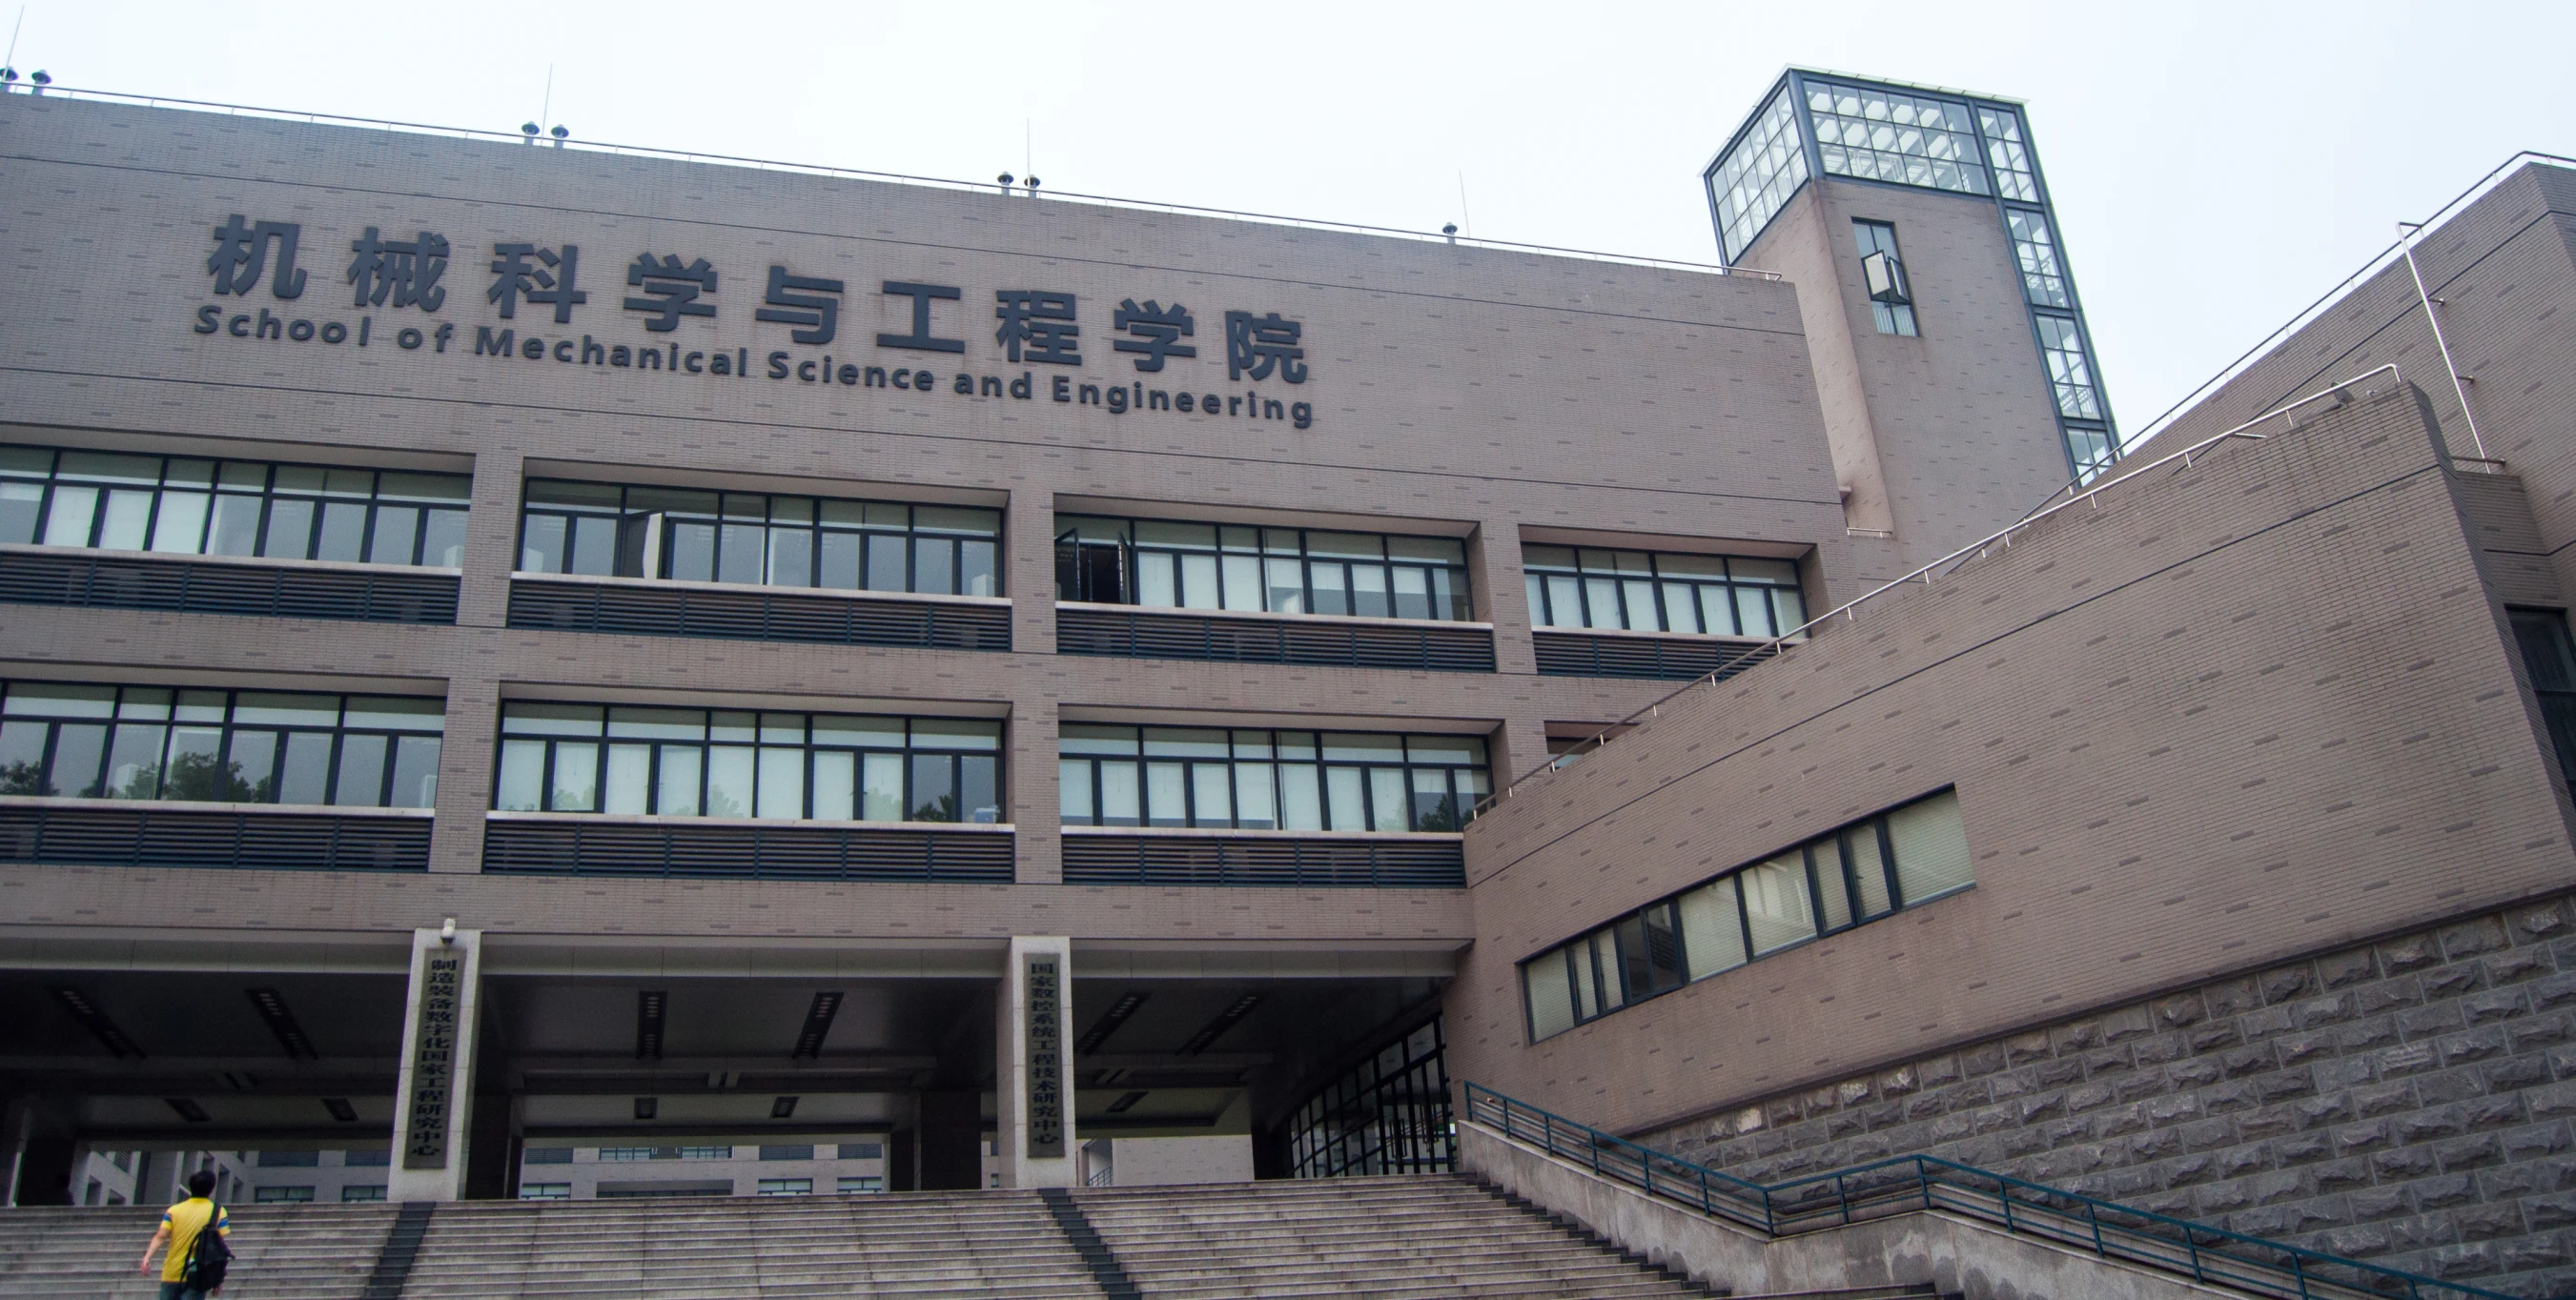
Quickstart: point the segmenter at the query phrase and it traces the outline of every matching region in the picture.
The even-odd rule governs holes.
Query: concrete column
[[[1025,698],[1015,702],[1010,723],[1010,768],[1006,775],[1009,792],[1009,818],[1015,824],[1016,880],[1017,884],[1061,884],[1062,864],[1057,758],[1059,730],[1057,702],[1051,698]]]
[[[490,809],[497,753],[498,683],[480,674],[458,674],[448,679],[431,854],[432,872],[481,872],[486,811]]]
[[[1054,501],[1050,491],[1025,489],[1012,492],[1005,514],[1004,592],[1013,605],[1013,649],[1020,654],[1053,654],[1056,634],[1055,610]]]
[[[1532,612],[1527,607],[1518,524],[1510,521],[1482,520],[1474,536],[1468,540],[1470,590],[1476,618],[1492,624],[1498,672],[1529,676],[1537,671],[1531,627]]]
[[[1081,1185],[1081,1174],[1075,1115],[1070,1027],[1070,938],[1061,936],[1013,937],[1001,997],[997,1000],[996,1135],[1002,1183],[1005,1187],[1068,1187]]]
[[[444,940],[439,929],[415,929],[397,1095],[388,1199],[395,1202],[456,1200],[464,1196],[472,1112],[474,1054],[479,1025],[479,930],[458,930]]]

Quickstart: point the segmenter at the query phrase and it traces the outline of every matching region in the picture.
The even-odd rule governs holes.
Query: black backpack
[[[182,1271],[184,1282],[190,1289],[210,1293],[224,1285],[233,1254],[219,1228],[224,1216],[223,1207],[218,1202],[213,1204],[206,1222],[192,1241]]]

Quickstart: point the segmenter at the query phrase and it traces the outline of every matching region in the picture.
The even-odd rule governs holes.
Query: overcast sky
[[[1429,230],[1455,219],[1478,236],[1713,262],[1716,254],[1699,169],[1790,62],[2024,98],[2120,422],[2130,434],[2391,240],[2395,220],[2425,216],[2520,148],[2576,155],[2575,3],[2067,3],[1423,4],[1239,0],[1224,4],[617,3],[408,4],[28,0],[13,63],[73,86],[506,130],[544,114],[583,138],[964,179],[1035,170],[1049,188]]]

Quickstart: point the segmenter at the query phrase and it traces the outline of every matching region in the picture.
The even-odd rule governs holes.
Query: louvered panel
[[[459,579],[450,574],[233,564],[199,557],[60,555],[21,551],[0,552],[0,602],[321,619],[414,623],[454,623]]]
[[[501,873],[811,880],[1009,882],[1014,876],[1014,836],[990,832],[940,832],[906,828],[707,825],[607,822],[570,817],[540,821],[512,819],[486,823],[485,870]]]
[[[508,614],[509,626],[613,633],[835,644],[1009,650],[1011,613],[1006,606],[759,591],[725,591],[619,583],[572,583],[523,578],[513,580]]]
[[[293,870],[427,870],[431,827],[427,818],[411,818],[186,811],[183,806],[118,809],[0,804],[0,859],[41,863]]]
[[[1417,626],[1355,621],[1262,619],[1218,614],[1058,607],[1058,653],[1091,656],[1164,658],[1208,661],[1478,672],[1492,672],[1496,666],[1490,629],[1427,622]]]
[[[1721,680],[1777,654],[1769,642],[1716,641],[1698,638],[1635,636],[1608,636],[1540,630],[1533,638],[1538,670],[1543,675],[1597,676],[1684,680],[1714,675]]]
[[[1063,844],[1063,879],[1067,884],[1180,886],[1463,888],[1463,846],[1453,839],[1427,837],[1420,839],[1269,836],[1136,836],[1066,835]]]

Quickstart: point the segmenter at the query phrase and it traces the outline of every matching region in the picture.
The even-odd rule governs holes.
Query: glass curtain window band
[[[988,720],[658,708],[512,701],[502,707],[501,748],[493,805],[497,810],[850,821],[999,822],[1001,723]]]
[[[1806,153],[1797,128],[1792,90],[1783,86],[1731,150],[1705,176],[1726,263],[1731,264],[1754,241],[1808,177]]]
[[[1807,622],[1795,561],[1770,559],[1529,545],[1523,547],[1525,585],[1533,626],[1687,633],[1769,638],[1795,629]]]
[[[439,698],[238,691],[12,681],[0,699],[0,794],[172,801],[425,808],[434,806],[444,706]]]
[[[1060,820],[1067,825],[1314,831],[1446,832],[1461,829],[1492,788],[1485,741],[1471,736],[1163,728],[1066,723],[1059,730]]]
[[[1462,621],[1471,618],[1464,542],[1453,538],[1078,516],[1057,516],[1058,598],[1163,608]],[[1088,557],[1114,547],[1120,580],[1105,584]]]
[[[1974,883],[1954,790],[1945,791],[1855,822],[1637,910],[1521,963],[1532,1043],[1628,1005],[1744,965],[1749,961],[1940,897]]]
[[[457,475],[0,445],[0,542],[189,555],[253,557],[460,568],[471,479]]]
[[[1383,1048],[1325,1086],[1298,1108],[1287,1130],[1291,1177],[1315,1178],[1452,1171],[1455,1153],[1441,1023],[1436,1019]]]
[[[1001,512],[975,508],[533,479],[526,486],[519,568],[524,572],[629,577],[805,588],[983,596],[1000,595],[997,563]]]
[[[1803,81],[1823,172],[1976,195],[1990,194],[1988,174],[1979,158],[1978,141],[1966,104],[1867,86],[1810,78]]]

